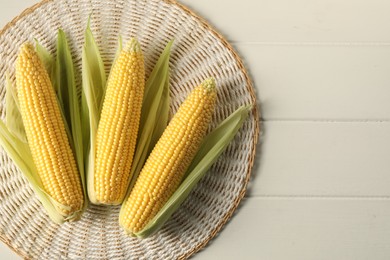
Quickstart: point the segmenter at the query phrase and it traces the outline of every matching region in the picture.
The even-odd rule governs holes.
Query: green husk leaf
[[[187,197],[195,186],[230,143],[246,119],[252,106],[243,106],[238,109],[226,119],[215,129],[205,137],[200,148],[197,153],[186,173],[186,177],[179,187],[163,207],[151,221],[146,225],[144,229],[134,235],[140,238],[145,238],[150,236],[159,230]]]
[[[83,135],[80,114],[81,112],[79,100],[76,87],[74,67],[70,49],[68,43],[65,33],[59,29],[57,37],[57,54],[55,66],[56,80],[54,84],[56,85],[58,100],[62,108],[63,114],[71,136],[70,140],[74,151],[83,187],[84,194],[86,195],[84,165],[84,160]],[[83,206],[86,207],[86,201]]]
[[[37,173],[37,170],[33,161],[31,153],[28,144],[22,141],[16,137],[9,131],[4,123],[0,119],[0,144],[7,153],[14,163],[20,170],[29,182],[36,195],[46,210],[48,214],[52,221],[56,223],[61,224],[68,220],[72,220],[78,217],[77,213],[66,218],[57,211],[56,206],[59,207],[63,206],[45,193],[40,179]]]
[[[118,37],[118,41],[117,45],[118,43],[116,54],[114,59],[113,64],[115,64],[115,62],[118,58],[123,48],[123,40],[121,35],[119,35]]]
[[[93,115],[99,119],[100,117],[100,112],[105,92],[106,84],[106,76],[104,64],[100,53],[99,49],[95,40],[89,24],[88,25],[85,32],[85,42],[83,48],[83,57],[90,72],[89,76],[93,76],[87,81],[91,82],[88,85],[91,89],[88,90],[82,87],[86,94],[91,92],[90,96],[86,95],[88,101],[90,99],[95,102],[88,102],[89,105],[93,107],[94,111],[99,112]]]
[[[82,86],[83,90],[82,107],[82,123],[85,131],[88,131],[88,134],[84,132],[84,136],[89,135],[89,143],[84,143],[84,146],[89,148],[86,158],[86,166],[88,193],[90,199],[92,203],[96,203],[96,199],[93,187],[94,156],[95,152],[95,141],[100,117],[100,113],[106,86],[106,76],[103,62],[99,50],[92,33],[89,22],[85,32],[85,43],[82,50],[82,79],[83,83]]]
[[[22,119],[20,112],[20,109],[17,97],[16,88],[13,86],[8,74],[7,72],[6,79],[6,126],[9,131],[16,137],[22,141],[22,142],[27,143],[27,139]]]
[[[35,48],[38,55],[42,62],[43,62],[47,72],[48,72],[50,78],[52,83],[55,82],[55,76],[56,78],[55,71],[55,60],[49,51],[45,48],[35,39],[36,44]]]
[[[89,111],[87,102],[87,98],[84,91],[82,91],[81,96],[81,107],[80,105],[81,111],[81,115],[80,119],[82,128],[83,151],[84,159],[84,169],[86,173],[87,171],[88,157],[90,146],[90,122]]]
[[[157,122],[155,124],[150,145],[149,144],[149,149],[148,154],[149,154],[157,142],[160,138],[164,131],[167,126],[169,120],[170,104],[169,78],[169,68],[166,73],[167,73],[166,77],[163,91],[158,109],[158,114],[156,118],[158,118]]]
[[[116,53],[113,61],[112,64],[110,71],[111,74],[111,71],[119,56],[120,55],[123,48],[123,40],[121,35],[119,35],[118,38]]]
[[[169,97],[169,58],[173,40],[171,40],[166,46],[148,79],[145,85],[144,96],[141,114],[138,139],[131,170],[132,181],[130,183],[126,197],[127,197],[137,178],[144,164],[147,157],[166,127],[168,122],[170,98]]]

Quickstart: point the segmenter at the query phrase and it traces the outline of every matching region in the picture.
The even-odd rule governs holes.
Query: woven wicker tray
[[[255,155],[255,148],[259,133],[258,111],[255,107],[253,112],[229,147],[193,191],[188,198],[158,234],[148,239],[142,240],[125,236],[118,225],[118,207],[91,206],[80,221],[59,226],[51,222],[30,188],[28,183],[1,148],[0,151],[0,239],[22,257],[36,259],[164,259],[187,258],[205,246],[220,230],[232,215],[245,193]],[[255,94],[250,80],[239,57],[223,37],[192,11],[175,1],[142,0],[113,0],[109,1],[91,0],[46,0],[25,11],[0,31],[0,82],[5,82],[5,75],[8,70],[14,77],[14,64],[19,46],[26,41],[32,41],[36,38],[54,53],[57,28],[61,28],[68,34],[78,73],[81,67],[81,48],[88,16],[92,14],[91,26],[102,52],[107,72],[113,60],[119,33],[126,40],[135,35],[141,43],[145,55],[146,75],[150,73],[160,53],[168,40],[175,37],[171,61],[171,80],[172,112],[175,112],[180,104],[193,87],[210,75],[216,78],[218,85],[218,104],[212,125],[214,127],[242,104],[256,104]],[[3,120],[5,115],[4,99],[5,89],[1,83],[0,94],[1,99],[0,110]],[[80,86],[81,81],[80,74],[76,74],[76,82]]]

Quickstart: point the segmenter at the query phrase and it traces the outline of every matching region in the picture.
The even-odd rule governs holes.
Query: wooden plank
[[[287,196],[316,197],[328,196],[355,197],[390,197],[390,123],[375,123],[341,122],[336,123],[322,122],[279,122],[267,122],[263,124],[264,133],[262,139],[262,143],[259,147],[251,182],[249,187],[248,196]]]
[[[339,46],[307,45],[270,45],[258,44],[234,44],[242,55],[254,80],[262,106],[263,118],[268,119],[335,119],[339,120],[350,119],[372,119],[377,120],[390,119],[390,95],[388,71],[390,71],[390,46],[351,46],[347,45]],[[23,9],[22,4],[17,1],[7,4],[6,8],[16,11],[8,13],[0,18],[4,23],[19,12],[17,8]],[[227,6],[233,5],[228,0]],[[28,0],[31,4],[36,1]]]
[[[390,259],[390,212],[389,201],[343,200],[301,200],[287,199],[283,200],[251,198],[243,202],[239,211],[217,237],[207,247],[193,258],[197,260],[216,259],[232,260],[237,259],[255,260],[260,259],[271,259],[275,260],[294,259],[306,260],[317,259],[325,260],[344,259],[364,260],[368,259],[385,260]]]
[[[348,1],[328,0],[261,0],[257,1],[249,0],[235,1],[215,0],[211,1],[207,0],[179,0],[205,17],[230,40],[244,42],[305,42],[309,41],[336,42],[390,42],[390,35],[382,32],[390,31],[390,18],[388,14],[390,9],[390,2],[382,0],[367,1],[363,0]]]
[[[389,75],[390,67],[390,47],[382,46],[371,47],[367,46],[320,46],[310,45],[304,46],[241,44],[234,45],[242,56],[253,79],[261,102],[263,118],[270,119],[370,119],[378,120],[390,119],[390,79]]]

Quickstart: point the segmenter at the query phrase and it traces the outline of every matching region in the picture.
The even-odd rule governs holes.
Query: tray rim
[[[233,56],[236,61],[239,68],[244,75],[247,85],[247,89],[250,95],[253,105],[252,112],[255,122],[255,133],[252,144],[251,154],[249,160],[249,166],[245,178],[245,182],[237,198],[233,203],[233,207],[226,214],[221,220],[221,221],[205,239],[193,249],[178,257],[178,259],[186,259],[198,252],[206,246],[222,229],[231,218],[236,211],[241,201],[245,196],[253,167],[255,159],[257,145],[260,137],[261,129],[261,125],[260,120],[261,114],[256,95],[254,86],[250,76],[244,65],[244,63],[240,56],[237,52],[222,34],[217,31],[216,28],[209,24],[207,20],[185,5],[175,0],[153,0],[156,1],[161,1],[178,7],[194,18],[206,29],[219,39],[223,45]],[[16,24],[22,18],[32,13],[37,9],[44,5],[57,0],[43,0],[27,8],[5,25],[0,31],[0,36],[6,33],[6,31]],[[13,246],[11,242],[0,231],[0,241],[4,243],[11,250],[24,259],[32,259],[29,255],[21,249]]]

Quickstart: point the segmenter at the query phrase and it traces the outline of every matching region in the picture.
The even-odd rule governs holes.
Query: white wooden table
[[[216,259],[390,259],[390,2],[383,0],[272,0],[195,0],[181,0],[204,17],[229,39],[244,59],[254,81],[262,109],[264,132],[248,194],[232,219],[222,231],[207,247],[193,258],[198,260]],[[26,8],[38,0],[0,1],[0,27]],[[16,255],[0,244],[0,259],[19,259]]]

